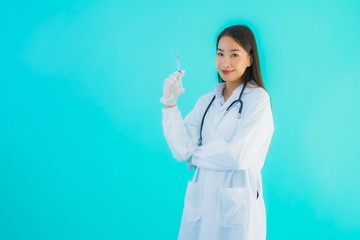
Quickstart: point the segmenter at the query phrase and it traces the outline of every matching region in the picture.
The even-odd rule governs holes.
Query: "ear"
[[[251,55],[248,55],[248,63],[247,67],[250,67],[252,65],[253,61],[253,59]]]

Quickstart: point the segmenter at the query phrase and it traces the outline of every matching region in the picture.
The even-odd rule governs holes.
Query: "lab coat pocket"
[[[226,227],[242,228],[248,223],[249,217],[249,201],[246,192],[245,188],[221,188],[220,191],[217,208],[216,219],[219,225]]]
[[[183,216],[185,220],[194,222],[199,220],[200,219],[202,215],[201,196],[201,183],[197,182],[189,181],[188,184],[185,197],[184,208]]]

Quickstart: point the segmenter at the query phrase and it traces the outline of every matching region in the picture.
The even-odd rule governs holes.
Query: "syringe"
[[[178,52],[176,50],[176,57],[177,69],[179,73],[181,70],[180,64],[180,60]]]

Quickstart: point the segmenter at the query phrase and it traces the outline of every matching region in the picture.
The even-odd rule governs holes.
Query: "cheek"
[[[238,66],[236,67],[240,69],[241,69],[245,67],[245,63],[244,60],[238,59],[240,60],[236,60],[234,63],[234,65]]]
[[[215,58],[215,64],[218,69],[220,65],[220,59],[219,58]]]

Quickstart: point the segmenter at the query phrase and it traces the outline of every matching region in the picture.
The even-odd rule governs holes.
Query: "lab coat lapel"
[[[243,84],[242,84],[236,88],[233,92],[232,94],[226,101],[222,106],[220,109],[220,111],[225,112],[226,110],[230,105],[232,103],[238,99],[240,92],[243,86]],[[244,92],[246,90],[245,88]]]
[[[217,129],[220,123],[226,115],[226,110],[234,101],[238,100],[238,98],[243,86],[243,84],[242,84],[234,90],[232,94],[227,100],[225,103],[222,94],[222,92],[225,86],[225,82],[220,84],[216,85],[214,92],[216,98],[214,104],[213,108],[215,108],[215,113],[212,114],[214,114],[211,118],[213,119],[212,123],[212,127],[209,129]],[[243,96],[242,99],[246,93],[252,91],[252,90],[254,86],[251,82],[249,82],[244,90]],[[239,103],[235,103],[233,107],[235,108],[239,107]],[[213,137],[214,132],[208,134]]]
[[[226,110],[234,101],[238,100],[240,93],[243,87],[243,84],[242,84],[236,88],[233,92],[232,94],[222,106],[221,105],[220,111],[226,111]],[[243,96],[249,92],[251,92],[256,86],[253,81],[249,81],[251,82],[248,82],[244,90]],[[219,90],[217,89],[215,94],[219,95]],[[222,97],[222,90],[220,94],[220,97]],[[240,103],[236,103],[235,106],[238,106],[239,104]]]

